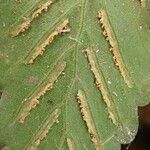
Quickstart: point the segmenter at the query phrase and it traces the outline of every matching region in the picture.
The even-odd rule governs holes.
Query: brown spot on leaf
[[[98,136],[94,122],[92,117],[90,111],[87,101],[87,100],[83,91],[79,90],[78,89],[77,98],[78,102],[80,106],[80,108],[82,115],[83,119],[86,123],[88,130],[89,133],[91,137],[91,139],[93,143],[96,150],[101,150],[101,146],[99,137]]]
[[[116,123],[116,118],[114,114],[115,114],[114,111],[111,100],[110,95],[108,91],[106,86],[105,85],[104,80],[100,72],[99,73],[98,65],[96,61],[96,57],[94,53],[91,49],[87,48],[85,51],[86,55],[90,65],[91,69],[92,72],[95,78],[95,83],[98,89],[102,94],[103,99],[107,107],[108,112],[109,116],[109,117],[112,121],[115,125]]]
[[[54,31],[47,37],[46,38],[42,43],[42,44],[39,45],[34,51],[27,59],[27,64],[31,64],[34,63],[35,59],[40,55],[43,55],[44,51],[45,53],[45,48],[54,41],[55,37],[64,33],[70,32],[70,29],[68,25],[69,22],[67,18],[62,24],[55,29],[55,31]]]
[[[58,117],[60,116],[61,112],[62,111],[58,108],[59,109],[55,109],[46,120],[42,125],[38,131],[38,133],[36,133],[32,139],[32,141],[30,145],[29,145],[27,149],[34,150],[32,149],[37,149],[37,147],[41,142],[41,141],[45,139],[49,131],[52,130],[52,126],[55,125],[53,124],[57,122],[58,124]]]
[[[110,25],[106,12],[104,10],[100,10],[98,13],[98,17],[97,17],[100,23],[103,30],[103,34],[106,39],[109,43],[110,47],[110,52],[111,50],[112,55],[115,65],[118,69],[122,76],[125,82],[128,86],[128,87],[132,88],[133,87],[133,83],[129,73],[124,63],[121,55],[119,51],[119,48],[117,40],[115,35]]]
[[[53,101],[49,100],[47,102],[48,106],[52,106],[53,105]]]
[[[41,11],[47,11],[49,7],[52,3],[52,1],[50,0],[46,0],[48,1],[44,3],[38,6],[38,7],[34,12],[29,15],[27,16],[29,17],[24,17],[24,20],[21,24],[17,25],[11,33],[12,37],[18,36],[19,35],[29,29],[33,20],[37,17],[43,12]]]
[[[66,62],[60,62],[62,63],[58,63],[56,67],[53,71],[49,76],[50,76],[46,81],[41,84],[38,88],[28,99],[26,98],[21,109],[20,110],[18,117],[18,119],[20,123],[24,123],[24,122],[26,118],[30,113],[31,110],[37,106],[38,103],[39,105],[39,101],[41,98],[43,96],[49,91],[53,88],[54,84],[57,82],[58,78],[62,73],[64,70],[66,66]]]

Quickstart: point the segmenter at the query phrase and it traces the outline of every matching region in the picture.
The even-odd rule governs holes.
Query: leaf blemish
[[[52,106],[53,105],[53,101],[49,100],[48,99],[47,104],[48,106]]]
[[[98,13],[98,19],[100,23],[103,30],[103,34],[107,41],[109,42],[110,46],[110,50],[112,54],[113,58],[114,61],[116,66],[121,74],[125,82],[128,86],[128,87],[132,88],[133,86],[132,80],[126,67],[125,66],[123,61],[122,58],[121,54],[120,54],[118,45],[117,40],[113,31],[110,26],[106,12],[104,10],[100,10]]]
[[[39,99],[43,96],[49,91],[53,88],[54,84],[57,82],[58,78],[62,73],[64,70],[66,66],[66,63],[64,62],[61,63],[57,65],[55,70],[45,82],[40,85],[40,86],[34,93],[30,98],[25,101],[23,106],[20,111],[18,117],[20,123],[24,123],[24,122],[26,118],[30,113],[31,109],[35,108],[39,103]]]
[[[31,64],[35,62],[34,61],[39,55],[43,55],[44,52],[46,47],[53,42],[54,38],[57,36],[63,34],[61,33],[65,33],[70,32],[70,27],[69,29],[68,24],[69,22],[67,18],[60,26],[56,28],[56,30],[49,35],[42,43],[42,44],[39,45],[31,55],[31,57],[30,55],[28,59],[27,57],[27,64]]]
[[[58,123],[58,117],[60,116],[61,112],[61,110],[59,109],[57,109],[53,111],[49,117],[42,126],[39,130],[38,132],[33,139],[32,143],[28,146],[28,149],[33,149],[31,150],[37,149],[37,147],[41,142],[45,137],[46,139],[47,133],[48,135],[49,129],[50,131],[55,122]]]
[[[145,5],[146,0],[140,0],[140,3],[142,8],[146,6]]]
[[[80,106],[80,108],[82,115],[83,119],[86,123],[88,130],[89,133],[91,137],[91,139],[93,143],[96,150],[100,150],[101,144],[100,146],[100,141],[98,136],[97,133],[94,123],[94,122],[91,115],[88,105],[85,95],[83,92],[84,91],[78,90],[77,97],[78,102]]]
[[[67,143],[69,150],[75,150],[76,148],[75,149],[75,144],[73,140],[69,138],[67,138]]]
[[[95,77],[95,83],[99,91],[102,93],[103,99],[106,105],[108,110],[109,118],[111,119],[114,124],[116,124],[116,119],[112,111],[112,107],[111,109],[112,106],[109,94],[107,91],[107,88],[105,87],[105,83],[104,83],[102,75],[100,74],[98,70],[98,66],[96,62],[96,57],[93,51],[88,48],[85,51],[85,53],[89,62],[91,69],[92,72]]]
[[[52,2],[53,1],[49,0],[43,4],[39,5],[37,9],[38,10],[36,10],[31,14],[27,17],[24,17],[24,22],[19,25],[16,26],[14,30],[14,31],[11,32],[12,37],[18,36],[19,35],[29,29],[33,20],[39,16],[42,12],[43,11],[47,11],[49,7],[52,3]]]

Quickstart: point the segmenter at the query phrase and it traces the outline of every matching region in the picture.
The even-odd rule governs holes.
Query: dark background
[[[150,104],[144,107],[139,107],[138,111],[139,115],[139,128],[137,136],[136,136],[134,141],[131,143],[127,145],[122,145],[122,149],[120,150],[150,150]]]

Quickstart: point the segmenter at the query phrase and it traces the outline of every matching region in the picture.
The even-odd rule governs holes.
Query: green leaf
[[[149,7],[150,5],[148,1],[114,0],[112,1],[98,0],[16,0],[0,0],[0,28],[0,66],[1,70],[0,75],[0,89],[1,93],[0,104],[0,145],[4,145],[3,149],[17,150],[24,149],[55,150],[53,149],[72,150],[94,150],[103,150],[120,149],[120,144],[128,143],[132,141],[137,132],[138,126],[138,121],[137,108],[150,102],[150,64],[150,52]]]

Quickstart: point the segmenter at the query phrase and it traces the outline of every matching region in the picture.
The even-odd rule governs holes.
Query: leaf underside
[[[137,133],[138,123],[137,107],[149,103],[150,87],[150,32],[149,28],[150,24],[149,15],[149,11],[150,5],[148,1],[128,0],[107,0],[41,0],[0,0],[0,72],[0,90],[1,94],[0,103],[0,145],[4,145],[3,149],[9,149],[13,150],[28,149],[55,150],[53,149],[72,150],[103,150],[120,149],[120,144],[131,142]]]

